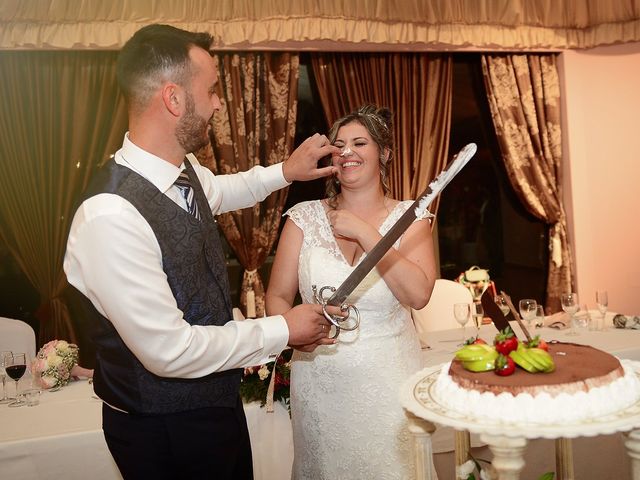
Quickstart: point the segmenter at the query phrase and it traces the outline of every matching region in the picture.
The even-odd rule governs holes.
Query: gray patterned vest
[[[227,272],[216,224],[201,186],[190,163],[185,159],[186,169],[193,187],[201,218],[197,219],[181,208],[148,181],[132,170],[111,161],[97,173],[84,197],[89,198],[100,193],[114,193],[128,200],[149,223],[161,248],[163,269],[180,310],[184,313],[184,319],[192,325],[223,325],[232,318]],[[94,374],[94,390],[108,404],[131,413],[150,414],[163,414],[214,406],[232,407],[237,405],[241,370],[237,369],[212,374],[196,379],[166,378],[155,375],[147,370],[126,346],[109,320],[100,314],[88,299],[73,287],[85,319],[91,323],[92,338],[96,347],[96,366]]]

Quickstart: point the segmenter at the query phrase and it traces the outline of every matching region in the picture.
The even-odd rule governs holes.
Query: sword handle
[[[312,285],[312,289],[315,301],[322,306],[323,313],[325,317],[335,328],[335,334],[329,338],[333,339],[337,338],[341,330],[352,331],[357,329],[360,323],[360,316],[359,311],[355,305],[351,304],[342,304],[340,307],[341,311],[346,313],[346,316],[331,315],[326,309],[328,299],[325,296],[325,291],[328,291],[332,293],[336,291],[336,288],[331,286],[325,286],[318,290],[316,285]],[[351,312],[352,310],[355,316],[355,323],[351,326],[345,326],[344,323],[351,317]]]

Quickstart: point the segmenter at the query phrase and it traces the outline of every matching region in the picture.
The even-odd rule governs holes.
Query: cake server
[[[434,199],[450,182],[468,162],[477,151],[477,146],[474,142],[463,147],[449,164],[428,186],[424,191],[371,250],[360,263],[338,288],[331,286],[325,286],[319,289],[314,284],[312,288],[316,302],[323,305],[324,316],[335,326],[335,334],[330,338],[336,338],[342,329],[349,331],[357,329],[360,322],[360,313],[355,305],[345,303],[347,298],[375,266],[401,235],[406,231],[416,218],[421,217]],[[337,316],[329,314],[326,309],[326,305],[339,306],[345,316]],[[332,292],[331,296],[327,298],[326,292]]]

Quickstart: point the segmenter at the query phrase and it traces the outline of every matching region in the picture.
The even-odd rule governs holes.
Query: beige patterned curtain
[[[78,334],[75,330],[63,293],[67,284],[62,265],[69,226],[74,213],[75,201],[99,163],[121,142],[127,122],[124,100],[119,94],[115,76],[115,52],[85,52],[0,52],[0,93],[3,103],[0,113],[0,158],[3,180],[0,190],[0,234],[20,267],[39,294],[41,303],[36,315],[40,323],[38,344],[42,344],[54,338],[78,341]]]
[[[212,147],[198,153],[201,162],[215,173],[224,174],[247,170],[257,165],[267,166],[284,161],[292,151],[295,132],[299,70],[299,56],[294,53],[223,53],[216,55],[219,71],[218,93],[223,107],[212,119]],[[257,270],[265,261],[272,249],[277,236],[283,207],[288,189],[281,189],[252,208],[220,215],[218,221],[226,238],[245,270],[242,282],[240,302],[246,316],[264,316],[264,286]]]
[[[492,116],[509,179],[518,196],[527,210],[537,218],[546,222],[549,228],[549,258],[546,307],[550,314],[561,309],[560,294],[572,290],[572,257],[567,236],[567,221],[562,203],[561,174],[562,151],[561,144],[560,92],[556,54],[546,54],[506,55],[483,55],[481,60],[486,89]]]
[[[452,58],[450,54],[401,53],[367,54],[331,53],[316,53],[311,55],[313,71],[326,117],[330,125],[337,119],[365,103],[372,103],[390,108],[394,114],[395,157],[392,161],[390,175],[391,195],[399,199],[415,199],[447,163],[451,117],[452,87]],[[429,209],[435,213],[437,209],[437,201]]]

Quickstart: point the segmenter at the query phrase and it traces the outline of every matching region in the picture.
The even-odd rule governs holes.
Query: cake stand
[[[570,443],[571,438],[613,434],[619,432],[629,432],[625,443],[631,462],[633,480],[640,480],[640,400],[628,407],[615,413],[574,423],[547,425],[527,423],[491,421],[475,416],[473,405],[469,405],[469,411],[463,414],[451,410],[433,395],[434,384],[442,367],[441,365],[427,368],[413,375],[403,386],[400,393],[401,403],[410,418],[410,431],[414,438],[417,474],[417,480],[431,480],[432,456],[430,436],[435,430],[435,425],[449,426],[459,431],[464,431],[481,435],[480,439],[488,445],[494,456],[492,463],[498,473],[500,480],[517,480],[524,465],[524,453],[528,440],[537,438],[556,439],[559,479],[572,480],[573,474]],[[640,376],[640,362],[631,362],[634,372]],[[461,460],[460,453],[456,452],[457,460]],[[461,442],[457,439],[457,449]]]

